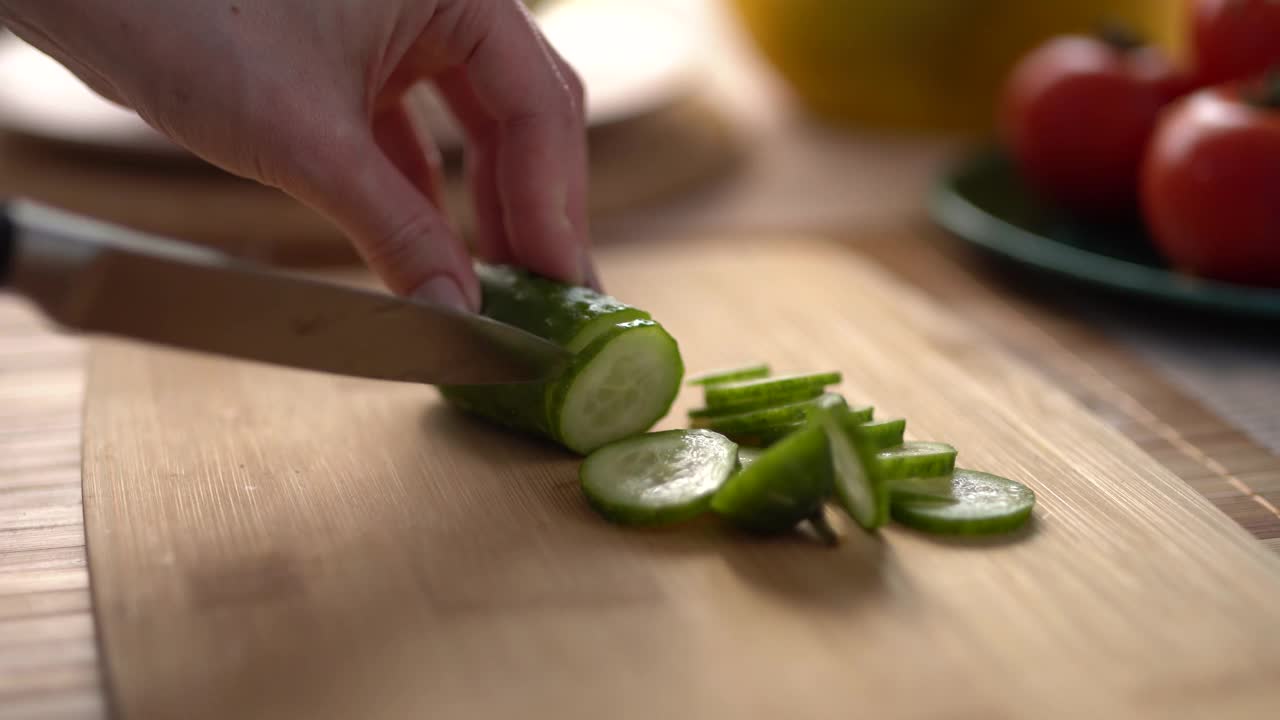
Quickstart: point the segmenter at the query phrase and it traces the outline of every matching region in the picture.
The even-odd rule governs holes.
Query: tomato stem
[[[1141,48],[1146,44],[1143,38],[1129,26],[1123,23],[1114,20],[1100,23],[1096,32],[1097,37],[1103,42],[1118,52],[1128,52]]]
[[[1280,109],[1280,65],[1269,71],[1246,95],[1246,99],[1251,103],[1259,107],[1267,109]]]

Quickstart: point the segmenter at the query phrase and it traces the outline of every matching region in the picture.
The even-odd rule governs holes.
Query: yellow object
[[[812,111],[834,122],[885,128],[982,132],[993,127],[997,100],[1005,77],[1021,55],[1055,34],[1090,32],[1105,22],[1119,22],[1176,53],[1181,49],[1182,0],[730,0],[759,48]]]

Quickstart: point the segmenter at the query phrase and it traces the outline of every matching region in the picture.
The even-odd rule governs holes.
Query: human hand
[[[467,175],[476,217],[475,250],[488,261],[515,263],[566,282],[594,284],[586,221],[586,158],[582,87],[575,74],[542,37],[518,0],[0,0],[0,19],[17,34],[60,61],[97,92],[137,111],[146,122],[204,159],[231,172],[277,187],[327,216],[345,231],[368,264],[394,292],[475,310],[481,296],[466,247],[442,214],[440,154],[428,138],[414,131],[402,102],[405,91],[419,80],[432,80],[468,135]]]

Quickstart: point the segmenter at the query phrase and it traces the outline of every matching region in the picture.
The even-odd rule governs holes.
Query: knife
[[[336,374],[384,380],[436,384],[498,384],[536,381],[557,373],[571,353],[528,332],[476,315],[441,306],[303,277],[243,261],[206,248],[149,236],[22,199],[0,206],[0,290],[15,291],[31,300],[51,319],[70,331],[100,334],[239,359]]]

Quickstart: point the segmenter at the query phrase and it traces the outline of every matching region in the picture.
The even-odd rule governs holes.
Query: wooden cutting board
[[[891,527],[875,539],[853,532],[833,550],[803,538],[747,539],[709,522],[663,532],[628,531],[602,523],[585,505],[576,486],[576,461],[562,452],[456,416],[427,388],[349,380],[105,342],[95,348],[89,382],[85,446],[85,505],[93,589],[113,697],[122,718],[841,718],[1106,718],[1273,717],[1280,692],[1280,562],[1210,504],[1029,369],[1001,355],[969,323],[865,264],[848,248],[803,239],[613,246],[600,257],[611,291],[653,311],[677,336],[692,370],[762,359],[784,369],[842,369],[848,395],[909,419],[911,436],[956,443],[963,463],[1025,480],[1041,497],[1032,531],[1005,541],[950,543]]]

